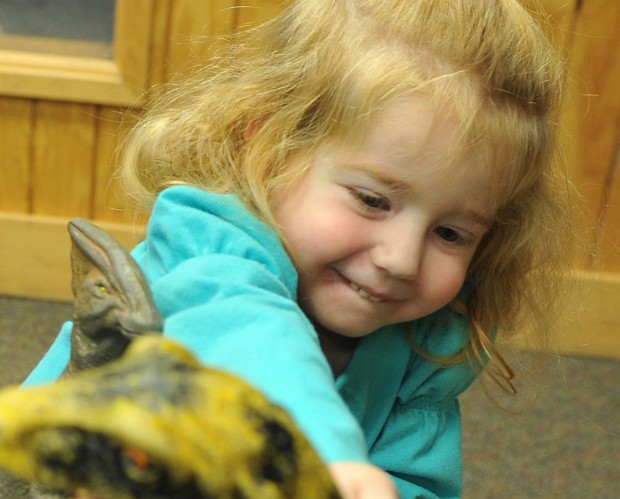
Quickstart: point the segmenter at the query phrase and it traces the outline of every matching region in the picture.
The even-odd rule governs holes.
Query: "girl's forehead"
[[[476,127],[472,127],[453,104],[438,101],[424,94],[409,94],[386,102],[369,117],[367,122],[356,136],[333,142],[328,149],[340,155],[343,161],[363,162],[367,160],[379,164],[383,163],[389,171],[396,172],[406,182],[426,173],[438,171],[445,175],[447,182],[458,182],[474,175],[480,180],[490,204],[498,207],[511,190],[511,178],[518,169],[496,150],[502,146],[497,143],[498,135],[477,137]],[[387,168],[391,164],[401,166],[395,170]]]
[[[369,123],[369,131],[378,130],[387,131],[399,127],[409,129],[413,135],[419,139],[427,138],[432,134],[442,130],[453,128],[455,124],[453,113],[445,106],[441,106],[422,95],[413,94],[408,96],[388,101],[381,106],[373,115]]]
[[[450,158],[461,158],[464,154],[471,155],[474,151],[461,147],[462,137],[459,120],[456,113],[449,106],[436,104],[425,96],[413,94],[386,102],[370,116],[366,124],[355,137],[350,138],[348,145],[352,146],[362,152],[379,152],[395,158],[403,156],[413,159],[417,158],[421,159],[439,155],[443,164]]]

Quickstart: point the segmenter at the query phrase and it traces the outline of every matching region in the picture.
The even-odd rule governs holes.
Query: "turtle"
[[[323,461],[286,411],[269,401],[261,392],[232,374],[202,364],[187,348],[163,336],[163,319],[154,302],[146,278],[129,253],[111,235],[85,219],[74,218],[67,225],[72,240],[71,261],[74,302],[70,362],[57,382],[29,388],[7,387],[0,392],[0,496],[9,499],[62,499],[72,497],[99,499],[205,499],[336,498],[340,496]]]
[[[0,465],[28,482],[41,484],[61,497],[77,496],[110,499],[228,499],[340,498],[325,464],[288,414],[248,383],[229,373],[203,365],[182,345],[159,335],[146,335],[134,340],[120,359],[44,386],[21,389],[8,389],[0,392]]]

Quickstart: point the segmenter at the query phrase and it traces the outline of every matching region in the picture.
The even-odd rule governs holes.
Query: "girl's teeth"
[[[381,301],[381,299],[377,297],[371,295],[363,289],[362,289],[356,284],[352,282],[350,284],[351,288],[358,292],[358,294],[362,297],[366,299],[368,299],[372,302],[376,303],[380,301]]]

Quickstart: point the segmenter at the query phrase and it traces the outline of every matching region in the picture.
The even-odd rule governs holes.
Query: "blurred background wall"
[[[188,63],[205,60],[224,43],[219,37],[241,27],[270,18],[288,2],[275,0],[4,0],[0,1],[0,290],[0,294],[57,300],[70,300],[66,220],[76,215],[93,219],[130,246],[140,237],[143,221],[131,218],[114,178],[116,163],[114,153],[124,130],[138,117],[151,87],[187,70]],[[586,200],[588,216],[586,224],[590,239],[600,250],[598,257],[582,263],[580,282],[586,292],[578,305],[578,317],[567,323],[560,347],[562,351],[620,357],[620,177],[617,173],[620,151],[620,0],[543,0],[551,21],[551,34],[568,55],[571,71],[569,100],[563,118],[568,157],[567,169]]]

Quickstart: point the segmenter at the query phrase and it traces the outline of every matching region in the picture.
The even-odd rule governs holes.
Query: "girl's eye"
[[[385,197],[376,195],[372,193],[365,191],[351,189],[351,192],[355,199],[367,209],[379,211],[386,211],[390,209],[390,203]]]
[[[451,228],[447,227],[439,227],[435,229],[435,233],[443,240],[450,243],[459,243],[462,239],[461,235],[455,230]]]

